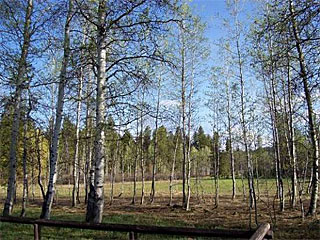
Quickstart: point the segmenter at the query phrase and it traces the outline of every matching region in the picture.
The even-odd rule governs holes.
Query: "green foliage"
[[[9,153],[10,143],[11,129],[11,125],[12,119],[11,121],[10,115],[3,115],[0,120],[0,160],[1,176],[1,180],[4,182],[0,182],[0,184],[5,184],[8,176],[8,172],[7,169],[9,169],[8,166]]]
[[[230,164],[230,158],[228,152],[221,152],[220,155],[220,170],[219,168],[220,177],[225,178],[227,178],[231,177]]]
[[[32,167],[33,169],[36,167],[37,155],[38,153],[36,147],[36,134],[42,135],[40,137],[40,157],[43,167],[46,167],[46,163],[48,154],[48,140],[44,137],[44,133],[37,129],[33,120],[28,119],[27,124],[27,131],[26,135],[27,147],[27,170],[30,174]],[[9,166],[9,152],[11,135],[12,127],[12,116],[9,108],[8,111],[0,117],[0,185],[5,185],[7,182]],[[18,144],[17,149],[17,177],[19,182],[22,178],[22,173],[23,175],[22,166],[23,142],[24,135],[23,132],[23,118],[20,121]],[[40,131],[40,133],[37,132]]]
[[[211,139],[210,136],[205,134],[203,129],[201,125],[198,129],[198,131],[194,133],[193,138],[193,146],[198,150],[199,150],[206,147],[210,147],[211,143]]]

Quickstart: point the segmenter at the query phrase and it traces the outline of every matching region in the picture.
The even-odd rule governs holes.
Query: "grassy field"
[[[191,211],[187,212],[180,207],[182,198],[180,181],[175,182],[174,193],[174,207],[166,206],[169,200],[168,181],[158,181],[156,185],[156,198],[154,204],[149,204],[150,182],[146,182],[146,196],[144,205],[139,205],[141,186],[139,182],[138,187],[137,204],[131,205],[133,184],[127,181],[122,187],[121,183],[116,183],[113,205],[110,204],[110,184],[105,184],[105,205],[103,222],[112,223],[140,224],[166,226],[187,226],[203,228],[248,229],[249,218],[248,211],[248,199],[243,197],[241,180],[237,179],[237,198],[231,201],[231,191],[232,181],[227,179],[220,180],[220,203],[218,208],[214,207],[212,178],[204,178],[197,184],[194,179],[192,183]],[[287,208],[283,213],[278,210],[278,204],[275,198],[275,181],[262,179],[259,181],[260,195],[258,202],[258,217],[259,223],[267,222],[271,223],[275,234],[275,239],[318,239],[320,232],[320,221],[315,217],[309,217],[302,221],[299,206],[293,209],[289,207],[288,196],[286,200]],[[57,201],[53,206],[51,219],[84,221],[86,207],[83,202],[76,207],[72,209],[71,202],[72,186],[64,185],[57,185]],[[127,239],[127,234],[86,230],[79,230],[59,228],[52,228],[44,227],[42,231],[42,239]],[[32,226],[17,224],[0,223],[0,239],[33,239],[33,230]],[[26,217],[39,217],[40,213],[41,201],[39,188],[35,188],[35,200],[29,199]],[[21,189],[17,191],[17,202],[14,209],[14,215],[19,216],[21,208]],[[163,235],[156,236],[148,235],[141,235],[138,239],[171,239]],[[0,206],[2,211],[6,188],[2,187],[0,191]],[[309,200],[304,196],[304,207],[307,208]],[[81,190],[81,201],[85,193]],[[123,195],[119,196],[123,186]],[[244,181],[245,187],[248,182]]]

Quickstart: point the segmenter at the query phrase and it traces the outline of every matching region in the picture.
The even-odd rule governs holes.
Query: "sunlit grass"
[[[141,182],[137,181],[137,205],[131,206],[133,187],[133,182],[115,183],[114,191],[115,201],[114,205],[110,206],[110,182],[105,182],[105,208],[103,222],[114,223],[168,226],[187,226],[207,228],[234,228],[247,229],[248,224],[247,217],[247,199],[243,199],[243,187],[241,179],[237,179],[237,202],[231,202],[232,179],[223,179],[219,180],[221,200],[221,208],[215,210],[213,205],[214,187],[213,178],[206,177],[197,182],[195,178],[191,180],[193,201],[191,212],[187,213],[181,209],[173,209],[166,206],[169,194],[169,181],[156,181],[156,203],[151,206],[148,202],[151,185],[151,181],[145,181],[145,189],[146,203],[143,207],[138,203],[141,195]],[[318,234],[319,221],[315,219],[309,219],[302,223],[299,217],[299,205],[294,211],[287,209],[285,213],[279,213],[276,209],[277,215],[277,223],[275,235],[280,239],[306,235],[310,238]],[[86,208],[84,201],[84,185],[80,186],[80,194],[81,204],[71,209],[72,185],[56,185],[57,197],[52,209],[51,219],[71,221],[84,221]],[[128,239],[128,233],[123,233],[59,228],[42,227],[42,239]],[[260,210],[259,217],[263,222],[271,222],[266,204],[268,200],[271,208],[276,194],[276,181],[272,179],[259,179],[259,191],[263,199],[258,202]],[[0,239],[33,239],[33,226],[18,224],[0,223]],[[29,199],[26,217],[36,218],[40,217],[42,199],[40,190],[38,186],[34,185],[35,201],[32,201],[31,187],[29,184]],[[174,203],[181,205],[182,195],[182,181],[177,179],[174,183]],[[17,194],[17,202],[14,208],[13,216],[19,216],[21,209],[21,184],[19,184]],[[138,239],[171,239],[163,235],[159,236],[141,235]],[[0,208],[3,209],[3,201],[6,194],[6,187],[0,187]],[[284,180],[285,192],[287,195],[290,181]],[[247,180],[243,179],[246,196],[247,194]],[[196,196],[207,200],[198,202]],[[308,202],[308,196],[304,195],[304,201]],[[119,198],[122,188],[124,193]],[[288,197],[286,198],[288,209]],[[177,239],[188,239],[179,237]]]
[[[210,177],[204,177],[197,181],[193,177],[191,183],[191,189],[193,194],[214,195],[214,180]],[[121,192],[123,197],[131,197],[133,194],[133,182],[124,182],[124,184],[117,182],[114,187],[114,196],[118,196]],[[259,179],[259,185],[260,193],[274,195],[276,191],[276,181],[273,179]],[[63,185],[56,185],[56,194],[58,199],[63,198],[63,199],[72,198],[72,191],[73,187],[72,184],[67,184]],[[230,195],[232,191],[232,183],[231,179],[219,179],[219,191],[221,195]],[[156,181],[156,193],[162,195],[169,195],[169,181],[165,180]],[[245,193],[247,193],[247,179],[243,179],[243,183],[242,183],[241,179],[236,179],[236,184],[237,194],[241,195],[243,191],[243,185],[245,188]],[[182,195],[182,180],[174,180],[173,190],[175,195]],[[110,198],[111,186],[111,182],[106,181],[104,190],[106,199]],[[34,198],[38,199],[42,198],[39,186],[35,183],[34,188]],[[147,196],[151,190],[151,181],[145,181],[145,192]],[[0,186],[0,199],[4,199],[6,192],[6,186]],[[141,181],[137,181],[137,195],[139,198],[141,191]],[[22,187],[19,183],[17,193],[17,198],[21,198],[22,194]],[[83,183],[80,186],[80,197],[84,198],[85,191]],[[284,180],[284,186],[286,192],[290,184],[288,180]],[[29,199],[32,199],[31,185],[29,182]],[[256,186],[256,191],[258,190]]]

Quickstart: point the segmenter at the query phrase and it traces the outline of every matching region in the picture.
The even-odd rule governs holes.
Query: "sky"
[[[193,13],[201,17],[202,20],[207,23],[207,29],[205,34],[209,39],[211,41],[217,40],[222,37],[225,33],[221,27],[221,21],[223,18],[228,19],[229,17],[229,13],[227,7],[227,0],[188,0],[190,1],[189,5],[192,7]],[[249,0],[243,1],[240,0],[241,13],[240,14],[240,20],[243,22],[248,22],[248,15],[251,15],[255,13],[255,8],[256,4],[253,0]]]
[[[222,25],[222,21],[229,18],[229,13],[226,0],[190,0],[189,4],[194,14],[199,16],[207,25],[205,32],[205,36],[208,38],[208,42],[210,47],[211,55],[207,65],[211,66],[215,66],[219,60],[218,57],[218,49],[215,44],[219,39],[227,34]],[[248,15],[253,15],[255,12],[255,5],[252,0],[248,0],[246,1],[241,1],[240,7],[241,5],[240,21],[244,23],[250,24]],[[198,114],[199,119],[199,123],[196,125],[201,125],[204,129],[207,134],[212,133],[212,127],[208,119],[209,111],[206,107],[202,105]],[[207,83],[202,86],[200,90],[202,93],[200,94],[205,94],[205,90],[210,86],[208,81],[203,81]]]
[[[209,60],[209,66],[214,66],[214,56],[217,55],[217,50],[214,46],[214,42],[223,36],[224,32],[221,28],[221,19],[227,17],[228,13],[227,11],[226,0],[194,0],[190,2],[193,13],[201,17],[202,21],[206,23],[207,27],[204,35],[208,38],[210,46],[211,56]],[[210,113],[207,107],[203,106],[200,106],[200,110],[198,114],[199,124],[203,127],[205,132],[209,135],[212,131],[212,126],[208,120],[208,116]],[[206,88],[208,87],[204,86],[200,91],[201,91],[203,95]]]

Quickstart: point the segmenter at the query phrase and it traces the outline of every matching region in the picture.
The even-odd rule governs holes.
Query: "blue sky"
[[[211,40],[216,40],[223,36],[224,32],[221,28],[221,20],[224,18],[228,19],[229,13],[227,7],[226,0],[190,0],[190,5],[193,11],[196,15],[200,16],[202,20],[206,22],[208,26],[208,28],[206,32],[206,36]],[[240,4],[241,9],[240,16],[240,21],[244,22],[248,21],[248,15],[254,14],[255,10],[256,2],[252,0],[240,0]]]
[[[227,6],[226,0],[191,0],[189,3],[192,9],[193,13],[201,17],[202,21],[207,24],[207,28],[205,32],[205,35],[208,39],[210,47],[211,53],[210,59],[208,63],[209,67],[214,66],[218,60],[218,50],[214,43],[227,34],[223,28],[222,23],[223,19],[228,19],[230,15]],[[252,0],[242,1],[240,0],[240,4],[241,9],[239,17],[241,22],[249,26],[250,22],[248,16],[251,15],[252,16],[255,12],[255,8],[256,4]],[[212,129],[211,125],[208,120],[209,110],[204,106],[200,106],[200,110],[198,115],[200,122],[196,125],[202,125],[206,133],[212,133]],[[204,94],[205,89],[207,89],[208,81],[200,91]]]
[[[221,28],[221,20],[227,17],[228,13],[226,4],[226,0],[194,0],[189,3],[194,13],[195,14],[201,17],[202,21],[206,22],[207,28],[205,34],[209,41],[211,53],[211,57],[209,61],[209,66],[213,66],[215,64],[214,58],[217,54],[217,50],[214,46],[214,42],[219,40],[225,33]],[[199,120],[200,121],[197,125],[201,125],[204,129],[207,134],[212,134],[212,127],[208,119],[209,112],[208,108],[204,106],[200,106],[200,110],[198,114]],[[204,94],[206,88],[208,87],[204,86],[200,91]]]
[[[190,4],[194,13],[200,16],[203,21],[207,23],[207,27],[206,34],[210,41],[219,39],[223,34],[219,26],[220,18],[228,17],[227,16],[228,14],[226,6],[225,0],[194,0],[190,2]]]

